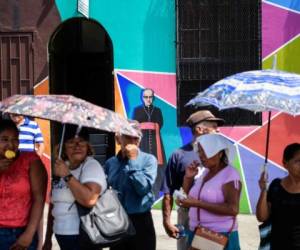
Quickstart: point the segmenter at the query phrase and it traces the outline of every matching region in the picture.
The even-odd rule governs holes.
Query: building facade
[[[167,159],[174,150],[191,139],[190,131],[182,125],[178,126],[178,106],[180,101],[177,92],[176,71],[178,73],[176,51],[176,44],[178,32],[176,24],[176,0],[112,0],[108,1],[102,0],[30,0],[23,2],[13,0],[0,2],[0,43],[1,63],[0,79],[2,99],[16,93],[27,94],[72,94],[107,108],[112,109],[131,119],[135,107],[141,104],[141,89],[150,88],[155,92],[154,104],[161,109],[164,122],[161,128],[161,139]],[[259,27],[262,36],[261,55],[263,68],[271,68],[273,55],[277,54],[277,69],[300,73],[300,0],[262,0],[261,5],[261,27]],[[258,181],[264,157],[267,115],[262,113],[262,125],[221,127],[221,133],[230,138],[237,144],[239,152],[235,165],[242,175],[243,189],[241,204],[241,213],[254,213],[259,192]],[[300,131],[298,126],[300,118],[274,112],[272,116],[269,174],[271,179],[285,175],[281,162],[283,148],[288,144],[300,140]],[[38,120],[47,143],[45,161],[50,166],[50,126],[48,122]],[[106,141],[108,156],[115,152],[113,138],[109,134]],[[82,11],[80,4],[87,4],[88,12]]]

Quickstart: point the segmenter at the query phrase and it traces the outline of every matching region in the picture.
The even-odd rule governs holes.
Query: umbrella
[[[11,113],[34,117],[48,120],[60,122],[64,124],[74,124],[80,127],[83,126],[111,132],[124,134],[132,136],[139,136],[138,132],[131,126],[127,119],[112,111],[93,104],[79,98],[69,95],[15,95],[3,100],[0,104],[0,110],[4,113]],[[65,126],[64,125],[63,130],[62,141],[63,139]]]
[[[258,70],[239,73],[225,78],[217,82],[202,92],[198,93],[196,97],[190,100],[186,105],[204,106],[211,105],[215,106],[221,110],[232,108],[241,108],[257,112],[268,111],[268,121],[266,145],[265,158],[265,166],[268,160],[268,156],[270,129],[271,111],[281,111],[295,116],[300,114],[300,75],[272,69],[273,70]]]

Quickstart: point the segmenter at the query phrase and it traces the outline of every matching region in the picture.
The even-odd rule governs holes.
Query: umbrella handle
[[[268,112],[268,117],[267,132],[266,145],[265,158],[265,162],[264,164],[266,165],[268,161],[269,145],[270,137],[270,133],[271,117],[271,111]]]
[[[264,163],[262,167],[262,172],[264,175],[264,179],[267,183],[268,179],[268,174],[267,167],[268,169],[267,163]]]
[[[63,124],[63,128],[60,142],[59,146],[59,150],[58,159],[61,159],[62,150],[64,141],[65,130],[66,128],[65,124]]]

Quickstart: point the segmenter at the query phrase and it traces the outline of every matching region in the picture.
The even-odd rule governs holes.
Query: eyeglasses
[[[17,138],[13,138],[9,139],[9,137],[0,137],[0,143],[5,144],[11,143],[13,144],[17,144],[19,143],[19,139]]]
[[[143,96],[144,99],[153,99],[153,96]]]
[[[77,141],[73,140],[75,141],[68,141],[65,143],[66,147],[71,148],[75,148],[76,146],[83,147],[87,145],[87,142],[83,140]]]

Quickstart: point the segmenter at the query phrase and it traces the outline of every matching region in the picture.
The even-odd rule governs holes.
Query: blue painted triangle
[[[286,8],[292,10],[296,11],[300,11],[300,0],[268,0],[265,2],[270,2]]]
[[[261,173],[262,167],[264,162],[264,158],[257,155],[246,148],[243,145],[239,145],[238,148],[240,153],[240,157],[243,170],[247,187],[248,195],[253,214],[256,210],[256,205],[259,197],[260,191],[258,183]],[[286,176],[287,172],[275,165],[268,163],[268,169],[269,183],[275,178],[281,178]]]

